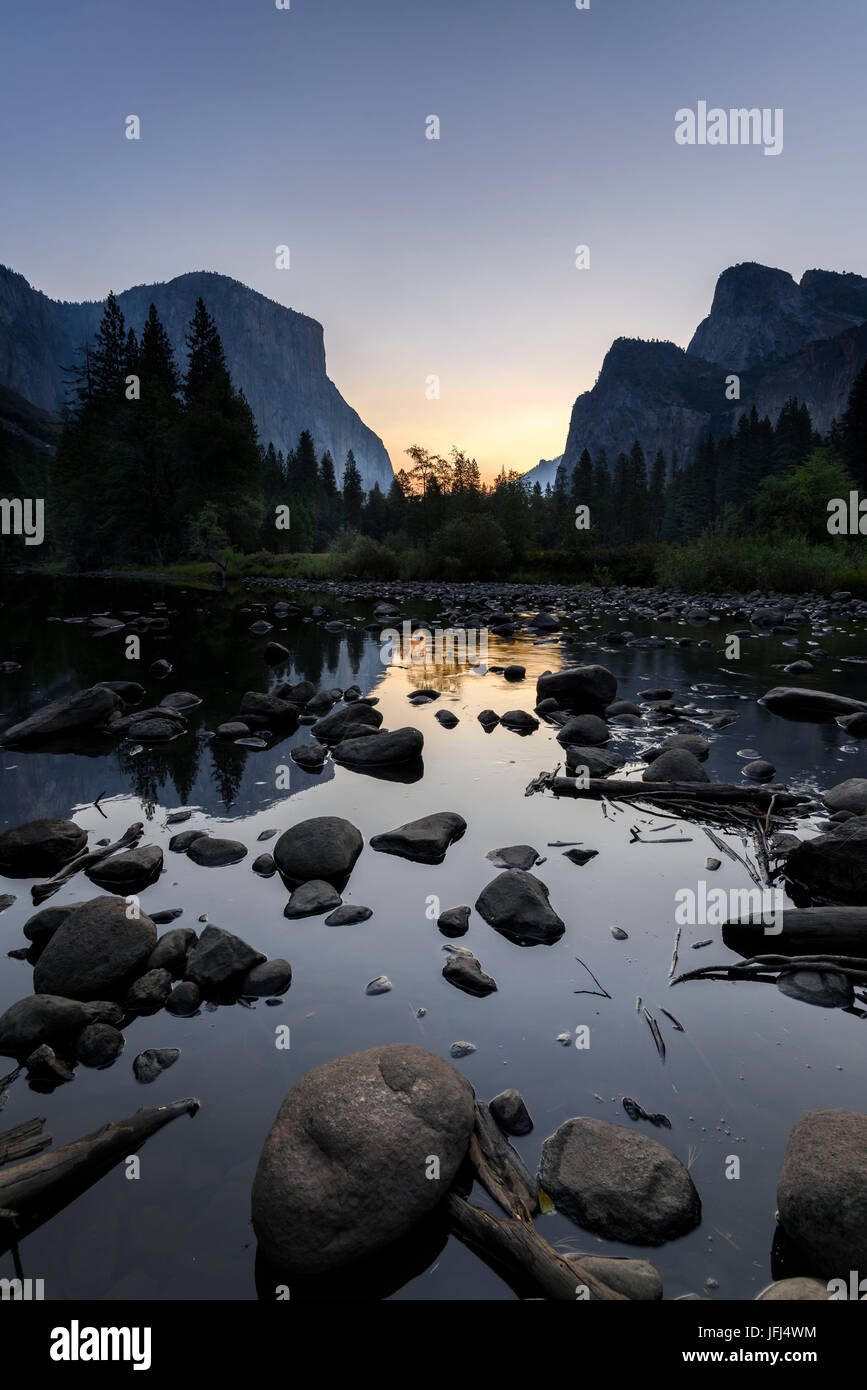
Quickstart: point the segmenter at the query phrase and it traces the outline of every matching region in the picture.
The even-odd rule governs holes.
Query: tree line
[[[320,454],[308,429],[288,453],[260,444],[250,405],[231,379],[217,325],[199,298],[185,338],[187,357],[182,371],[153,303],[139,335],[127,325],[116,296],[109,294],[98,331],[69,370],[70,394],[54,459],[0,428],[0,477],[6,495],[44,496],[51,553],[79,568],[161,564],[233,553],[306,554],[337,549],[344,570],[436,577],[494,578],[506,574],[535,555],[556,553],[564,564],[595,549],[611,551],[644,543],[682,545],[709,533],[802,535],[812,541],[827,540],[826,502],[867,483],[867,363],[856,380],[843,418],[823,437],[816,432],[805,404],[788,400],[775,424],[752,409],[729,437],[703,439],[691,459],[647,457],[639,440],[615,458],[585,449],[572,469],[561,463],[552,486],[529,485],[512,469],[483,484],[477,462],[455,446],[446,459],[414,444],[385,494],[376,483],[367,493],[351,450],[339,471],[329,451]]]

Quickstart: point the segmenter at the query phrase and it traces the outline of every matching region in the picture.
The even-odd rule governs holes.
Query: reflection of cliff
[[[187,592],[156,585],[4,576],[0,631],[0,657],[21,662],[22,671],[0,679],[0,726],[15,722],[52,699],[105,680],[139,680],[147,690],[141,706],[156,704],[170,691],[191,690],[204,702],[191,713],[189,731],[170,745],[134,750],[130,743],[108,744],[103,756],[83,756],[83,746],[64,754],[19,750],[6,755],[3,776],[4,819],[8,823],[67,813],[73,807],[132,793],[142,801],[146,818],[153,816],[156,807],[195,804],[212,813],[242,815],[261,810],[279,763],[292,768],[288,796],[335,775],[332,763],[319,774],[306,773],[289,759],[291,745],[311,738],[307,725],[268,750],[252,750],[208,739],[204,733],[237,713],[243,691],[272,689],[280,682],[310,680],[319,688],[359,686],[364,694],[372,694],[386,675],[377,641],[362,629],[330,634],[315,622],[302,622],[303,613],[275,623],[271,635],[291,650],[291,661],[271,669],[261,657],[266,638],[253,636],[248,629],[255,616],[248,601],[231,593]],[[141,662],[126,662],[122,633],[94,638],[86,622],[63,622],[109,611],[126,615],[160,613],[170,618],[168,632],[143,632]],[[164,682],[149,676],[148,667],[159,656],[171,661],[174,670]],[[166,609],[153,610],[153,602],[166,603]]]

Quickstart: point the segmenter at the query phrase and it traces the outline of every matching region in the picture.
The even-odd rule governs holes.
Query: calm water
[[[865,771],[865,754],[835,725],[789,724],[754,703],[796,653],[777,636],[745,640],[736,673],[722,655],[725,620],[702,627],[658,625],[659,636],[709,638],[713,648],[606,649],[597,636],[618,624],[617,614],[590,611],[568,622],[554,640],[490,638],[489,663],[526,665],[524,684],[446,667],[385,667],[370,633],[371,602],[274,590],[211,594],[129,582],[63,582],[1,577],[0,660],[21,662],[20,673],[0,676],[2,725],[61,694],[107,679],[141,679],[150,705],[172,690],[193,690],[203,698],[184,737],[167,749],[132,753],[128,745],[62,755],[0,750],[1,827],[43,816],[73,817],[93,842],[145,819],[145,843],[164,847],[165,872],[141,897],[146,911],[183,907],[178,925],[195,925],[201,914],[293,965],[294,981],[279,1007],[207,1007],[191,1020],[160,1013],[129,1025],[125,1053],[107,1072],[78,1068],[74,1083],[37,1096],[22,1077],[11,1087],[0,1129],[41,1114],[58,1145],[144,1106],[196,1095],[203,1105],[195,1119],[180,1118],[143,1147],[141,1180],[126,1180],[122,1165],[21,1245],[24,1275],[45,1280],[47,1298],[255,1299],[255,1242],[249,1220],[250,1187],[262,1143],[285,1092],[309,1069],[331,1058],[386,1042],[416,1042],[446,1057],[454,1040],[475,1042],[477,1053],[456,1063],[484,1100],[510,1085],[524,1094],[536,1129],[514,1143],[534,1171],[544,1138],[571,1116],[588,1114],[626,1125],[622,1096],[670,1116],[672,1131],[640,1127],[688,1161],[703,1202],[703,1223],[691,1235],[650,1252],[601,1241],[557,1215],[538,1219],[547,1240],[576,1251],[646,1254],[663,1274],[667,1299],[717,1281],[714,1298],[749,1298],[770,1281],[776,1178],[789,1130],[801,1113],[818,1106],[864,1109],[865,1021],[784,998],[771,985],[695,982],[668,989],[676,889],[696,885],[714,848],[699,826],[661,833],[691,836],[685,845],[630,844],[630,824],[645,832],[672,819],[628,810],[607,820],[599,803],[523,794],[530,779],[563,759],[552,728],[521,737],[500,727],[485,735],[475,717],[482,708],[533,710],[536,674],[580,661],[600,661],[616,673],[622,697],[665,685],[696,710],[732,709],[739,718],[713,737],[708,772],[715,781],[738,777],[741,748],[756,748],[794,789],[813,791]],[[320,775],[304,773],[287,755],[307,728],[265,751],[212,744],[204,732],[236,713],[242,693],[290,679],[361,689],[378,697],[386,728],[414,725],[425,733],[424,777],[410,784],[381,780],[328,764]],[[259,834],[320,814],[343,815],[370,836],[440,809],[462,813],[469,829],[438,867],[419,865],[364,849],[343,898],[375,910],[364,925],[328,929],[321,917],[289,922],[281,914],[288,895],[278,877],[263,881],[251,872]],[[501,937],[473,911],[465,944],[499,983],[499,992],[481,1000],[465,995],[440,977],[446,954],[428,905],[472,904],[494,873],[488,850],[527,842],[548,858],[537,870],[568,929],[559,944],[522,949]],[[456,1240],[394,1295],[411,1300],[513,1298],[512,1291]],[[251,852],[240,865],[208,870],[168,851],[167,812],[195,806],[187,828],[199,825],[243,841]],[[19,895],[0,919],[0,1010],[32,991],[32,969],[4,953],[25,943],[20,929],[32,912],[28,880],[0,880],[0,891]],[[351,622],[354,630],[334,635],[300,616],[276,622],[270,635],[292,651],[292,664],[269,671],[248,625],[261,615],[252,605],[285,597]],[[807,683],[863,697],[864,630],[846,626],[818,636],[803,628],[800,642],[820,641],[832,657]],[[127,662],[121,635],[96,638],[75,619],[99,612],[148,611],[165,603],[171,631],[144,637],[141,663]],[[716,926],[684,927],[680,969],[732,959]],[[179,1062],[149,1087],[134,1081],[131,1059],[145,1047],[180,1047]],[[663,1065],[634,1002],[639,993],[662,1024],[668,1057]],[[579,869],[548,841],[578,841],[599,855]],[[628,753],[657,741],[652,733],[619,729],[612,743]],[[50,900],[57,904],[93,896],[99,890],[77,877]],[[746,874],[726,859],[712,885],[750,888]],[[560,1046],[556,1035],[590,1024],[590,1049]],[[437,703],[413,709],[407,693],[432,684],[443,693]],[[574,994],[594,985],[575,957],[590,966],[612,999]],[[175,669],[163,683],[139,672],[165,656]],[[392,992],[368,998],[364,985],[380,973],[390,976]],[[291,1050],[275,1048],[275,1025],[291,1026]],[[434,718],[445,707],[461,719],[450,732]],[[724,1177],[729,1154],[741,1159],[741,1179]],[[291,767],[291,787],[277,791],[277,767]],[[434,616],[439,606],[416,603],[406,616]],[[658,1008],[669,1007],[686,1031],[675,1033]],[[709,937],[715,944],[695,953],[689,943]],[[0,1276],[14,1274],[9,1255],[0,1259]]]

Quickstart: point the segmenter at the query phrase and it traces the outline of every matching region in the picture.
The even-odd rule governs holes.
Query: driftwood
[[[90,867],[121,849],[125,849],[135,845],[142,835],[144,830],[143,823],[137,822],[130,826],[118,840],[106,847],[97,850],[81,852],[71,860],[51,878],[40,884],[33,885],[31,889],[32,900],[35,905],[43,901],[54,893],[62,885],[81,871]]]
[[[582,1296],[581,1287],[585,1285],[591,1301],[627,1301],[571,1258],[567,1260],[545,1241],[532,1222],[532,1214],[539,1208],[535,1183],[515,1151],[498,1130],[487,1105],[477,1104],[474,1133],[470,1142],[468,1157],[477,1178],[508,1215],[504,1218],[472,1205],[455,1188],[446,1195],[445,1207],[453,1233],[499,1274],[531,1289],[533,1296],[559,1301],[574,1301]]]
[[[863,937],[867,944],[867,907],[851,906],[826,906],[803,908],[785,908],[775,914],[775,926],[782,925],[782,930],[773,934],[787,941],[806,942],[813,940],[821,942],[855,940]],[[725,922],[723,929],[724,933],[767,934],[767,927],[760,912],[751,912]]]
[[[141,1109],[129,1118],[108,1124],[80,1139],[0,1172],[0,1253],[5,1253],[24,1236],[60,1211],[125,1158],[136,1153],[145,1140],[181,1114],[194,1115],[200,1106],[197,1100],[187,1099],[166,1106]]]
[[[545,789],[550,789],[556,795],[592,798],[607,797],[613,800],[639,800],[665,803],[669,801],[687,800],[691,805],[703,803],[718,805],[752,805],[767,808],[771,806],[785,808],[802,804],[810,798],[781,790],[744,784],[679,782],[649,782],[612,777],[579,779],[573,777],[552,775],[548,780]]]
[[[736,980],[741,978],[765,981],[774,979],[776,974],[799,970],[821,973],[833,972],[846,977],[854,983],[867,983],[867,958],[842,955],[792,955],[767,954],[724,965],[706,966],[681,974],[671,984],[696,979],[723,979]]]
[[[39,1152],[52,1142],[52,1136],[43,1132],[45,1117],[36,1117],[0,1133],[0,1165],[28,1157]]]

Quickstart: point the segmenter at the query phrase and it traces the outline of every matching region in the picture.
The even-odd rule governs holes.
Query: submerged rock
[[[390,1044],[325,1063],[307,1074],[285,1098],[263,1148],[253,1185],[252,1218],[261,1253],[277,1268],[303,1275],[315,1275],[346,1266],[387,1246],[410,1231],[443,1199],[466,1153],[474,1121],[473,1093],[468,1083],[454,1068],[431,1052],[408,1044]],[[439,1159],[439,1179],[427,1178],[431,1153]]]
[[[700,1221],[702,1203],[686,1168],[672,1152],[646,1135],[606,1121],[590,1118],[575,1118],[564,1123],[544,1144],[538,1178],[539,1186],[550,1196],[560,1211],[581,1226],[606,1238],[634,1244],[659,1245],[694,1228]]]
[[[180,1055],[180,1049],[174,1048],[167,1049],[148,1049],[139,1054],[134,1060],[133,1069],[136,1080],[143,1084],[152,1083],[164,1071],[173,1065]]]
[[[849,1007],[854,1001],[853,983],[845,975],[835,971],[812,971],[808,969],[783,970],[777,977],[776,986],[781,993],[796,1000],[827,1008]]]
[[[843,904],[867,905],[867,821],[860,817],[835,826],[829,831],[802,842],[786,855],[786,877],[809,892]]]

